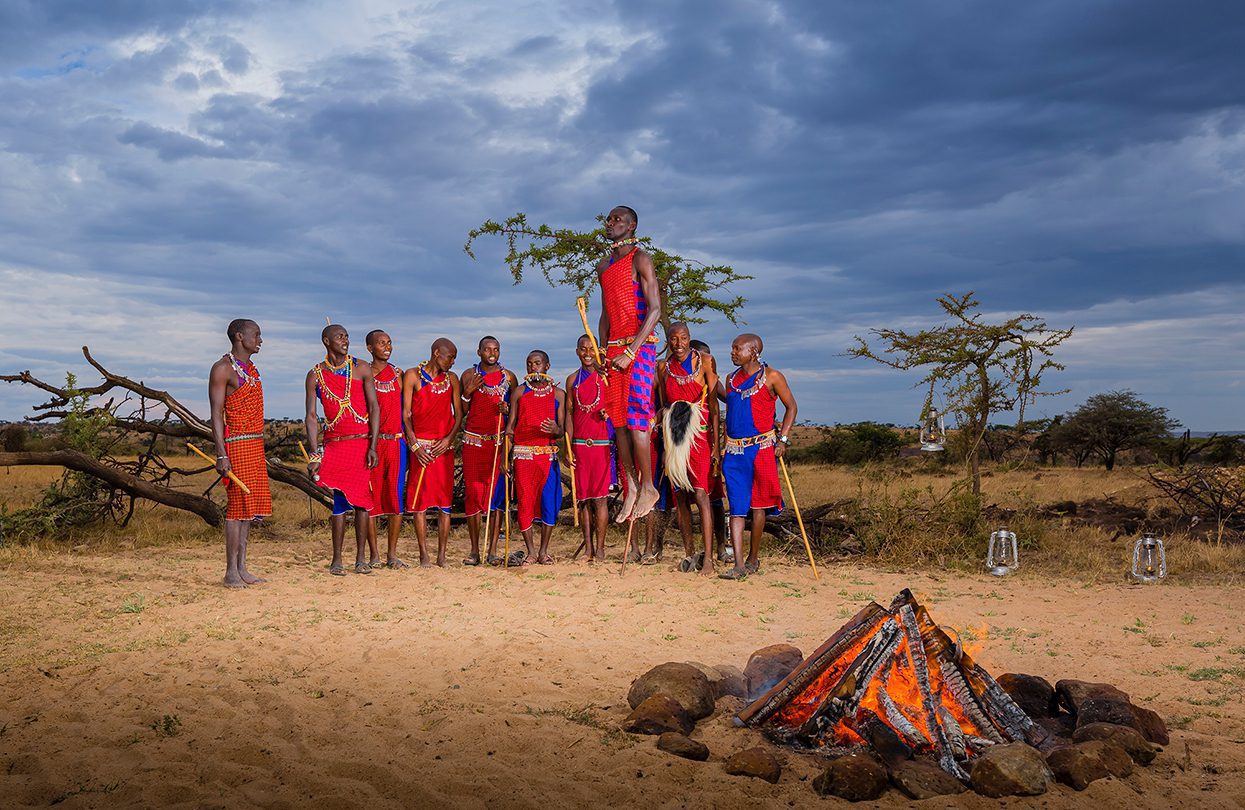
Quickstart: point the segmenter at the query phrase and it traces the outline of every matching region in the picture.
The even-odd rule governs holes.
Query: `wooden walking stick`
[[[485,507],[486,517],[484,532],[486,548],[493,548],[489,543],[491,537],[490,533],[493,491],[495,487],[499,453],[501,446],[501,432],[502,412],[499,405],[497,428],[494,435],[495,449],[492,470],[490,475]]]
[[[510,514],[510,488],[511,484],[510,467],[510,444],[509,435],[504,439],[504,450],[507,460],[507,468],[505,472],[505,534],[504,557],[504,567],[509,568]]]
[[[565,435],[570,473],[573,504],[573,524],[576,528],[580,526],[579,519],[579,507],[577,495],[577,491],[575,469],[575,462],[573,454],[571,439],[569,435]]]
[[[582,297],[577,297],[577,306],[585,332],[589,338],[595,356],[600,364],[604,366],[606,362],[606,356],[602,351],[593,332],[588,323],[586,304],[586,300]],[[609,384],[608,375],[601,375],[603,383],[607,388]]]
[[[230,470],[224,474],[247,495],[251,494],[250,489]],[[186,446],[214,466],[216,464],[216,460],[209,456],[191,443],[187,441]]]
[[[635,518],[629,518],[628,523],[628,531],[622,557],[622,563],[620,571],[620,576],[625,575],[627,560],[631,549],[633,534],[635,523]]]
[[[308,466],[311,462],[310,457],[303,443],[300,439],[297,443],[304,460]],[[312,500],[309,493],[307,497],[309,512],[309,521],[314,520]],[[320,480],[318,475],[312,479],[317,482]]]
[[[815,579],[819,580],[819,576],[805,527],[788,471],[785,458],[779,457],[779,461],[788,489],[797,518],[801,533],[808,557]]]

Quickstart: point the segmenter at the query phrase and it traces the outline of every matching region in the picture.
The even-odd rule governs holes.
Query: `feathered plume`
[[[704,421],[701,408],[688,401],[675,401],[666,411],[663,418],[663,433],[665,449],[665,468],[670,481],[677,487],[686,491],[690,491],[694,488],[689,475],[692,448],[697,441],[706,441],[701,431]]]

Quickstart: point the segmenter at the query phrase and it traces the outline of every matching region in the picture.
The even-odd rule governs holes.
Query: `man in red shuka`
[[[604,384],[602,377],[596,370],[597,359],[589,337],[583,334],[578,340],[576,353],[581,362],[581,369],[567,377],[565,393],[567,401],[566,435],[572,448],[571,471],[575,478],[577,502],[575,507],[579,511],[588,563],[605,559],[605,537],[608,520],[607,498],[612,481],[612,435],[614,431],[605,412]]]
[[[636,230],[638,218],[634,209],[620,205],[610,211],[605,222],[606,237],[611,240],[611,253],[596,265],[601,284],[603,307],[598,333],[607,337],[606,353],[608,370],[607,411],[616,429],[618,461],[622,476],[639,486],[629,486],[616,521],[621,522],[646,516],[657,504],[659,495],[652,478],[650,432],[654,414],[652,391],[655,377],[657,337],[654,330],[661,317],[660,293],[651,257],[637,247]]]
[[[389,362],[392,352],[392,340],[386,332],[378,329],[368,333],[365,340],[372,357],[371,367],[380,413],[380,433],[377,447],[378,462],[371,475],[374,504],[368,526],[369,563],[372,568],[386,566],[391,569],[407,568],[407,564],[397,557],[397,549],[404,507],[404,493],[408,456],[403,431],[402,408],[402,369]],[[377,542],[377,517],[387,517],[387,557],[384,563],[380,561]]]
[[[492,565],[503,561],[496,554],[496,546],[505,503],[505,468],[500,439],[505,427],[504,422],[509,392],[517,383],[515,375],[500,364],[500,343],[494,336],[485,336],[479,341],[477,354],[481,361],[461,375],[462,401],[466,410],[462,435],[462,456],[465,510],[471,544],[471,552],[464,565],[480,565],[480,514],[488,514],[487,561]]]
[[[322,341],[326,349],[326,359],[308,371],[305,383],[306,397],[305,427],[310,451],[309,472],[320,485],[333,491],[331,531],[333,555],[329,573],[340,576],[345,574],[342,559],[346,514],[353,510],[357,545],[354,571],[358,574],[371,574],[371,568],[365,560],[368,514],[373,505],[370,470],[376,466],[379,425],[379,411],[370,365],[349,356],[349,335],[342,325],[331,324],[322,331]],[[325,417],[324,450],[320,450],[320,426],[317,414],[317,399],[322,403]]]
[[[541,565],[554,563],[548,551],[551,533],[561,508],[562,488],[557,452],[557,440],[564,434],[565,401],[563,392],[548,374],[550,365],[548,356],[543,350],[533,350],[526,359],[527,374],[523,383],[512,390],[507,435],[511,438],[514,463],[514,485],[517,498],[518,526],[524,537],[526,553],[521,565],[529,565],[533,556],[532,529],[535,522],[542,523],[540,549],[536,561]]]
[[[454,456],[452,442],[461,424],[460,383],[458,376],[451,371],[457,355],[456,346],[448,338],[440,337],[432,344],[429,360],[405,372],[403,380],[404,428],[413,463],[409,465],[407,484],[407,511],[414,514],[421,567],[429,567],[426,543],[426,510],[433,508],[439,510],[437,565],[445,568],[449,533],[454,479]]]

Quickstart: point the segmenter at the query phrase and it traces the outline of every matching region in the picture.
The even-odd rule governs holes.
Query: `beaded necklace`
[[[576,407],[586,413],[591,411],[600,401],[602,390],[599,378],[595,373],[584,371],[582,368],[579,373],[581,377],[575,384],[573,393]],[[595,377],[595,397],[591,403],[583,404],[579,392],[582,384],[586,382],[589,377]]]
[[[682,363],[672,356],[671,361],[667,363],[667,375],[680,385],[694,381],[702,372],[703,361],[698,352],[689,352],[689,358],[695,356],[690,372],[684,376],[671,369],[682,369]],[[704,403],[708,396],[708,379],[701,379],[701,394],[700,403]]]
[[[735,371],[728,380],[729,390],[733,392],[738,393],[741,398],[747,399],[756,394],[759,390],[765,386],[767,364],[761,363],[760,369],[756,375],[756,381],[747,389],[742,389],[737,386],[735,381],[738,376],[743,371],[741,367]]]
[[[231,352],[224,357],[228,358],[239,380],[239,387],[253,381],[260,381],[260,375],[258,370],[253,363],[248,361],[245,365],[240,361]]]
[[[426,386],[430,387],[432,393],[436,395],[443,394],[450,389],[451,385],[447,374],[443,371],[441,375],[442,382],[438,383],[434,379],[427,371],[428,364],[426,361],[420,364],[419,369],[421,379]]]
[[[628,237],[611,243],[611,250],[615,250],[622,247],[637,245],[639,242],[638,238],[634,237]]]
[[[374,377],[374,382],[375,390],[379,393],[391,393],[397,390],[397,385],[402,373],[399,368],[391,364],[387,364],[389,368],[394,368],[394,378],[387,381],[382,381]]]
[[[547,396],[553,392],[554,388],[554,380],[550,375],[538,372],[534,372],[526,375],[524,379],[524,383],[528,389],[534,396],[541,397]],[[546,384],[538,387],[531,384],[535,380],[544,380]]]
[[[317,364],[315,371],[319,391],[322,397],[326,397],[339,405],[338,413],[331,419],[326,416],[325,430],[332,430],[347,412],[351,413],[357,421],[366,423],[369,419],[354,409],[351,398],[353,377],[354,358],[347,356],[346,362],[335,367],[326,357],[324,365]],[[329,371],[347,370],[344,396],[340,397],[333,392],[323,377],[324,366],[327,366]]]
[[[479,390],[483,390],[485,393],[498,398],[503,401],[506,399],[509,389],[509,376],[506,371],[505,367],[498,364],[498,368],[502,373],[502,381],[497,385],[493,385],[483,384]],[[475,364],[474,369],[480,377],[482,381],[486,375],[481,369],[480,364]]]

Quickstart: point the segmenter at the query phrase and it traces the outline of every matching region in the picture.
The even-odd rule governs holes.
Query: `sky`
[[[258,320],[266,342],[259,356],[269,416],[302,416],[302,377],[324,353],[318,337],[327,316],[349,328],[357,355],[370,328],[391,333],[399,366],[418,364],[438,335],[456,340],[462,372],[485,332],[501,338],[504,364],[520,370],[527,349],[546,348],[558,375],[572,372],[579,326],[572,289],[552,289],[537,276],[513,285],[500,240],[478,242],[475,261],[462,250],[470,228],[523,210],[533,222],[588,230],[616,203],[639,210],[640,232],[668,251],[755,276],[730,290],[747,298],[737,328],[718,316],[694,330],[729,365],[727,344],[743,327],[764,336],[766,360],[789,375],[803,421],[915,423],[923,401],[917,377],[844,355],[853,338],[879,328],[925,329],[939,324],[938,296],[974,290],[988,319],[1031,313],[1074,334],[1055,355],[1068,368],[1046,382],[1068,393],[1038,401],[1030,418],[1067,412],[1095,393],[1129,388],[1193,430],[1245,429],[1245,61],[1245,5],[1232,2],[809,2],[432,2],[249,0],[0,0],[0,371],[93,380],[79,353],[85,344],[101,362],[206,412],[206,369],[228,349],[225,326],[235,316]],[[42,396],[9,383],[0,387],[0,419],[21,419]]]

